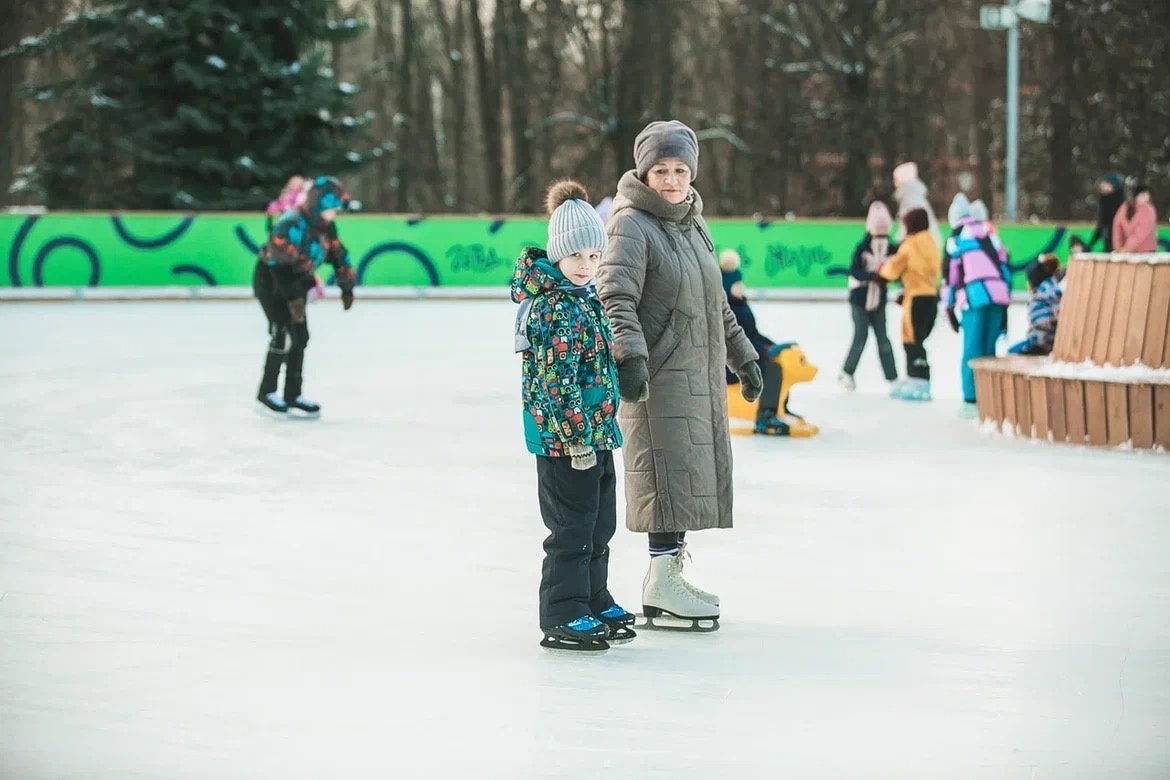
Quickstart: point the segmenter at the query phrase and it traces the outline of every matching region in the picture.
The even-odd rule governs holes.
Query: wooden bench
[[[1070,263],[1052,357],[1013,356],[973,360],[979,417],[1007,433],[1056,442],[1170,451],[1170,255],[1076,255]]]

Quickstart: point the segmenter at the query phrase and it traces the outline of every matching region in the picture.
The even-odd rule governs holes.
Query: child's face
[[[1151,198],[1150,194],[1147,190],[1146,192],[1142,192],[1135,196],[1134,201],[1136,206],[1141,206],[1151,203]]]
[[[572,282],[577,285],[583,285],[589,283],[596,275],[601,259],[601,251],[597,249],[586,249],[563,258],[558,263],[559,270]]]

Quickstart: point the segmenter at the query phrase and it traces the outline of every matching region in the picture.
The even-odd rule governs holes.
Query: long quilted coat
[[[622,402],[618,419],[625,442],[624,458],[628,529],[637,532],[670,532],[732,527],[732,455],[727,418],[725,365],[736,371],[759,356],[730,311],[722,286],[720,271],[702,214],[702,201],[696,191],[687,203],[671,205],[629,171],[621,178],[607,229],[609,240],[597,278],[597,289],[614,331],[613,355],[619,364],[633,356],[647,357],[650,379],[649,399],[642,403]]]

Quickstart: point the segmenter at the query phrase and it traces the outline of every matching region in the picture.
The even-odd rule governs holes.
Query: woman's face
[[[647,173],[647,185],[661,196],[669,203],[678,205],[685,201],[690,191],[692,173],[688,165],[680,159],[674,158],[666,158],[655,163]]]
[[[1149,191],[1144,191],[1135,196],[1134,200],[1135,206],[1142,206],[1151,203],[1151,197]]]

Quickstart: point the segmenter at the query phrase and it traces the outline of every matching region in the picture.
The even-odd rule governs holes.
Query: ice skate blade
[[[317,420],[320,416],[320,411],[314,412],[308,412],[290,407],[287,413],[286,412],[288,419],[301,420]]]
[[[569,655],[588,656],[604,655],[608,651],[610,644],[604,640],[591,640],[575,641],[560,639],[556,637],[546,636],[540,643],[541,647],[552,653]]]
[[[284,420],[288,419],[288,412],[282,412],[272,409],[261,402],[257,401],[255,407],[256,414],[272,419]]]
[[[627,624],[622,626],[611,626],[609,636],[605,639],[610,646],[624,645],[630,643],[637,637],[637,633]]]
[[[651,630],[699,633],[712,633],[719,630],[719,616],[707,616],[689,617],[679,616],[661,609],[644,606],[644,613],[637,616],[645,622],[637,624],[639,628]]]

